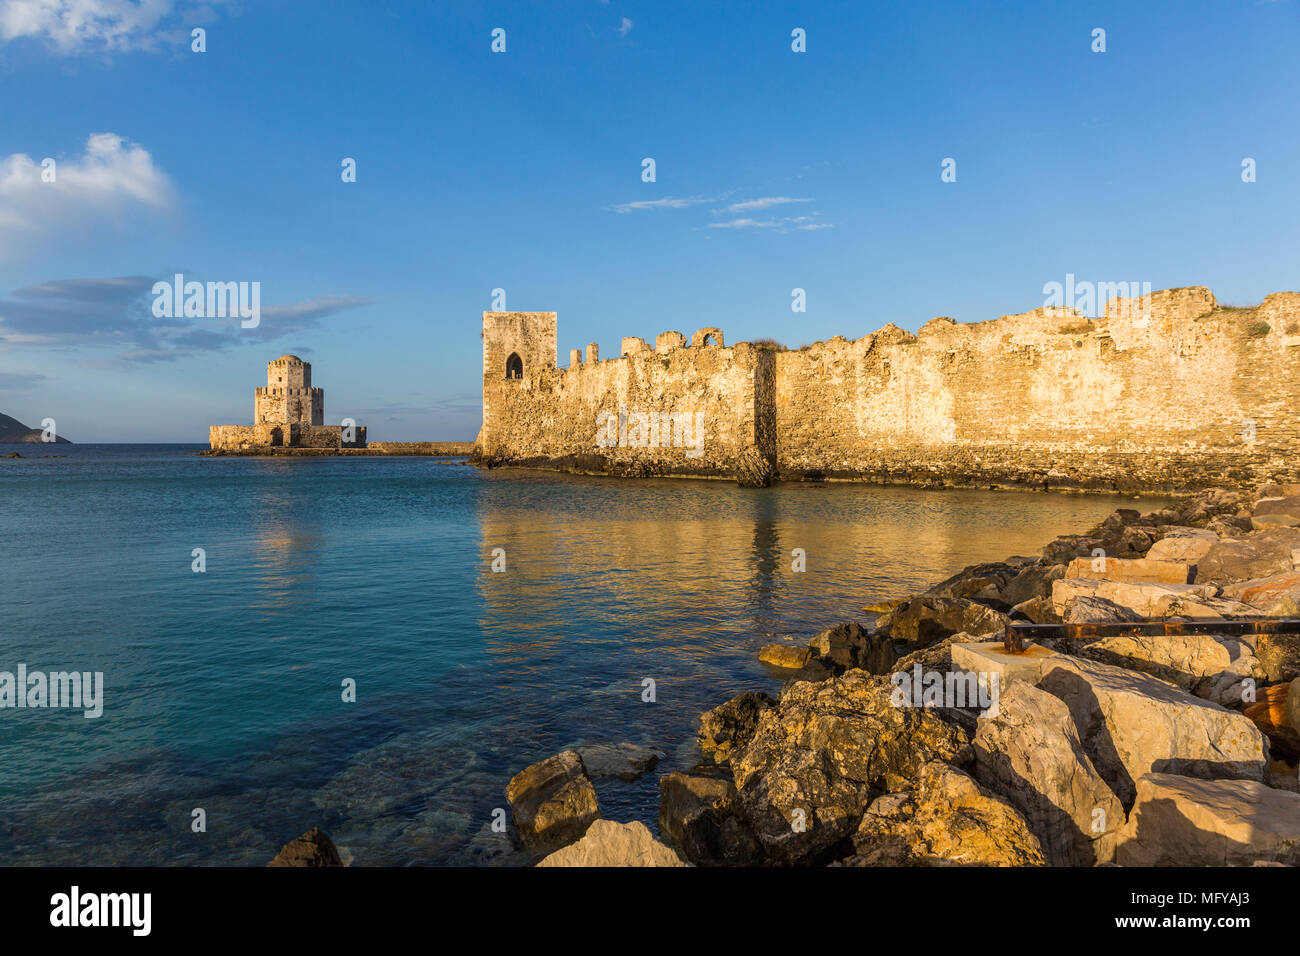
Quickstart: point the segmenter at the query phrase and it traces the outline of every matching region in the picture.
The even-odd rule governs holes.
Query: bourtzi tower
[[[367,443],[365,427],[345,418],[340,425],[324,425],[324,389],[312,386],[312,366],[295,355],[287,354],[267,363],[267,386],[255,388],[253,426],[222,425],[210,427],[210,446],[213,450],[246,451],[263,447],[338,448],[364,448]]]

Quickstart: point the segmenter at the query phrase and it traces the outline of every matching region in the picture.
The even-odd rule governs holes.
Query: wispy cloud
[[[69,230],[84,232],[129,211],[168,209],[174,202],[174,189],[167,174],[157,166],[148,150],[114,133],[97,133],[89,136],[83,155],[55,161],[51,168],[21,152],[0,158],[0,259],[7,248],[13,255],[20,249],[30,252],[33,242]]]
[[[810,231],[832,228],[832,224],[818,221],[815,215],[758,219],[747,217],[721,222],[710,223],[708,227],[716,229],[757,230],[768,230],[779,233],[784,233],[791,230]]]
[[[774,206],[797,203],[811,202],[811,198],[796,198],[780,196],[774,197],[764,197],[732,204],[717,212],[720,214],[736,214],[767,209]]]
[[[64,55],[93,51],[156,50],[169,45],[187,44],[191,27],[204,25],[214,17],[214,7],[222,5],[225,0],[0,0],[0,42],[25,38],[43,40],[54,50]]]
[[[633,27],[633,22],[625,16],[621,18],[621,22],[617,32],[620,37],[626,37]]]
[[[43,382],[48,377],[43,373],[21,372],[9,372],[0,370],[0,391],[25,391]]]
[[[294,303],[261,307],[261,322],[256,328],[242,329],[238,318],[156,318],[152,312],[154,277],[130,276],[113,278],[54,280],[16,290],[6,299],[0,299],[0,345],[11,347],[118,349],[115,362],[133,364],[167,361],[198,353],[211,352],[255,341],[278,339],[311,331],[329,316],[375,303],[370,297],[346,294],[318,297]]]
[[[661,199],[637,201],[604,207],[608,210],[620,213],[625,213],[650,209],[678,209],[715,202],[713,199],[701,197],[692,197],[684,198],[666,197]]]

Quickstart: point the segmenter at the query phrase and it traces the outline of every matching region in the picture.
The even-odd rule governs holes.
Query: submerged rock
[[[1087,756],[1068,708],[1059,698],[1021,681],[1014,681],[1001,693],[997,716],[980,718],[974,740],[975,778],[988,789],[1004,798],[1021,813],[1039,842],[1049,865],[1088,866],[1108,862],[1114,857],[1118,829],[1125,823],[1124,809]]]
[[[550,854],[537,863],[537,867],[681,867],[686,865],[671,849],[656,840],[645,825],[639,822],[621,823],[604,820],[595,820],[580,840]]]
[[[914,789],[881,796],[870,805],[852,839],[856,854],[843,861],[843,865],[862,866],[916,865],[921,866],[1013,866],[1042,865],[1046,862],[1039,842],[1024,819],[1010,804],[982,790],[969,775],[942,762],[936,760],[922,766]]]
[[[703,766],[687,772],[673,772],[660,777],[660,830],[666,842],[678,849],[690,863],[702,866],[746,866],[761,863],[763,856],[760,845],[740,813],[737,791],[727,768]]]
[[[654,768],[665,755],[660,751],[625,742],[617,744],[586,745],[575,748],[589,776],[594,777],[608,777],[629,781],[636,780]]]
[[[969,760],[969,735],[924,709],[894,706],[890,698],[893,687],[888,678],[852,671],[822,683],[798,683],[786,691],[777,707],[761,713],[753,739],[731,757],[734,778],[743,811],[768,857],[783,864],[816,859],[854,831],[874,793],[903,789],[914,782],[922,766],[930,760],[961,761]]]
[[[775,667],[790,669],[801,669],[809,662],[812,653],[808,647],[797,647],[780,644],[767,644],[761,648],[758,656],[760,661]]]
[[[343,863],[335,846],[328,836],[318,828],[314,827],[301,836],[284,845],[279,852],[267,865],[271,867],[342,867]]]
[[[1268,787],[1259,782],[1243,780],[1202,780],[1174,774],[1152,773],[1137,780],[1135,805],[1121,834],[1116,859],[1121,866],[1247,866],[1265,861],[1300,866],[1300,794]]]
[[[728,764],[733,752],[744,747],[753,736],[761,713],[775,706],[776,702],[767,694],[759,692],[745,692],[701,715],[698,737],[700,748],[706,758],[712,758],[716,764]]]
[[[528,849],[543,850],[560,846],[579,838],[600,815],[596,794],[579,753],[567,750],[530,766],[512,778],[506,789],[506,796],[511,805],[513,818],[521,840]]]

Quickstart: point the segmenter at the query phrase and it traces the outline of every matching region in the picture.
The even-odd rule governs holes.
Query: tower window
[[[521,379],[523,374],[523,364],[521,359],[517,353],[511,353],[506,362],[506,373],[505,377],[508,379]]]

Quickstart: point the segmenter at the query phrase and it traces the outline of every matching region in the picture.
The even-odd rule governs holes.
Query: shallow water
[[[638,782],[596,781],[604,816],[656,825],[658,775],[691,765],[697,715],[743,689],[776,690],[781,679],[755,659],[763,642],[799,639],[845,618],[865,619],[862,604],[916,590],[968,564],[1034,552],[1058,534],[1085,530],[1116,507],[1158,508],[1160,499],[802,484],[752,491],[719,481],[619,480],[473,468],[424,458],[202,458],[187,446],[0,446],[28,457],[0,460],[0,669],[103,671],[104,716],[92,720],[73,710],[0,710],[0,864],[263,864],[288,840],[319,824],[357,864],[521,863],[488,825],[512,773],[571,744],[629,740],[668,752],[658,769]],[[794,548],[806,551],[806,573],[791,571]],[[195,547],[206,550],[206,572],[191,571]],[[357,702],[341,700],[344,680],[356,681]],[[190,827],[196,807],[206,813],[206,833]],[[504,549],[505,572],[490,570],[496,548]],[[642,702],[645,679],[654,680],[655,702]]]

